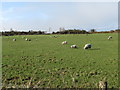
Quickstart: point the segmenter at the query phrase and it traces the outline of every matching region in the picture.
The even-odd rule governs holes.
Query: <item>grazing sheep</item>
[[[77,46],[75,45],[71,45],[71,48],[77,48]]]
[[[13,41],[16,41],[16,39],[13,39]]]
[[[110,36],[109,35],[108,40],[112,39],[112,36]]]
[[[26,38],[25,41],[28,41],[28,38]]]
[[[26,38],[25,40],[27,41],[31,41],[31,39]]]
[[[67,41],[63,41],[62,44],[62,45],[67,44]]]
[[[86,44],[84,47],[84,49],[88,49],[91,48],[91,44]]]

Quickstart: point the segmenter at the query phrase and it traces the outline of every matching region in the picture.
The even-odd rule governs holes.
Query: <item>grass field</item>
[[[110,88],[114,88],[118,87],[118,34],[114,33],[112,34],[91,34],[87,35],[83,34],[67,35],[54,35],[58,37],[57,38],[49,37],[52,35],[43,35],[13,36],[3,36],[3,40],[2,63],[2,79],[3,87],[37,87],[48,87],[53,88],[57,87],[64,88],[70,88],[74,87],[81,88],[97,88],[98,86],[97,87],[98,82],[105,79],[107,81],[109,89]],[[91,43],[93,47],[89,50],[84,50],[83,48],[86,43]],[[73,44],[75,44],[79,47],[77,49],[73,49],[69,47]],[[31,38],[32,41],[24,41],[26,40],[21,37],[24,37]],[[68,45],[62,45],[61,42],[66,40],[67,42],[68,40]],[[107,40],[108,36],[112,36],[114,38],[111,40]],[[12,41],[13,37],[14,38],[18,39],[16,41]]]

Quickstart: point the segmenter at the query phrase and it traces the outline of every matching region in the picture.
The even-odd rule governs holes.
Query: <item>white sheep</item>
[[[67,44],[67,41],[63,41],[62,44],[62,45]]]
[[[25,40],[27,41],[31,41],[31,39],[26,38]]]
[[[16,39],[13,39],[13,41],[16,41]]]
[[[91,44],[85,44],[84,49],[87,49],[91,48]]]
[[[25,41],[28,41],[28,38],[26,38]]]
[[[77,48],[77,46],[75,45],[71,45],[71,48]]]
[[[109,35],[108,40],[112,39],[112,36],[110,36]]]

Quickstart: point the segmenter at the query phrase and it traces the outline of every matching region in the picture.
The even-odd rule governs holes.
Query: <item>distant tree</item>
[[[110,32],[112,33],[116,31],[112,30]]]
[[[85,30],[80,31],[84,34],[88,32]]]
[[[93,33],[97,31],[95,29],[91,29],[90,32]]]

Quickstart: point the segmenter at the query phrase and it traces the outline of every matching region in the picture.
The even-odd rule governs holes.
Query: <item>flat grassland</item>
[[[40,88],[44,87],[53,88],[59,87],[60,88],[70,88],[74,87],[81,88],[97,88],[98,86],[98,82],[105,79],[107,81],[109,89],[110,88],[114,88],[118,87],[118,34],[116,33],[110,33],[108,34],[83,34],[55,35],[35,35],[7,36],[3,36],[2,38],[3,42],[2,53],[2,79],[3,87],[13,87],[30,88],[28,87]],[[84,50],[83,48],[86,43],[90,43],[92,46],[92,48],[88,50]],[[75,44],[79,47],[75,49],[69,47],[74,44]],[[65,45],[60,44],[62,41],[66,41],[69,43]],[[112,36],[113,37],[111,40],[107,40],[108,36]],[[30,41],[25,41],[25,37],[26,38],[30,38],[32,40]],[[16,38],[16,41],[13,41],[14,38]],[[52,36],[57,36],[56,38]]]

